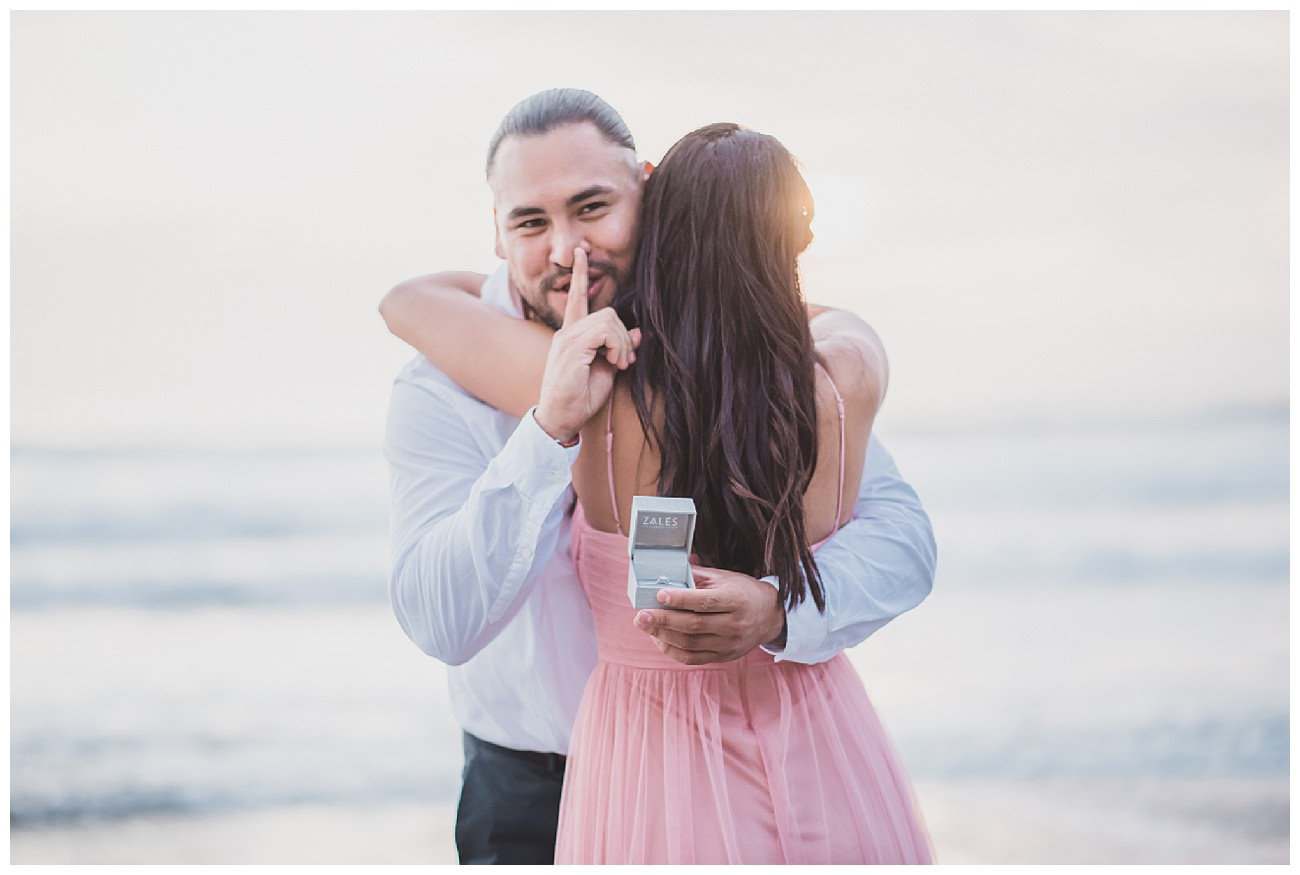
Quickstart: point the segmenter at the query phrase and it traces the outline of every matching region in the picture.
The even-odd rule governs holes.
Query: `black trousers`
[[[462,775],[462,791],[457,812],[456,843],[461,864],[553,864],[560,798],[564,774],[565,756],[512,750],[482,740],[464,732],[464,767]]]

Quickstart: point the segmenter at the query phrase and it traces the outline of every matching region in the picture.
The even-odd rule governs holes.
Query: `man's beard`
[[[530,296],[523,291],[523,287],[517,283],[515,285],[520,297],[524,318],[537,321],[557,331],[563,326],[563,313],[558,311],[548,302],[547,295],[557,290],[558,286],[571,279],[572,269],[558,269],[541,279],[537,286],[538,291]],[[588,274],[601,273],[605,279],[612,279],[616,290],[622,286],[621,277],[613,263],[604,261],[590,261],[588,265]]]

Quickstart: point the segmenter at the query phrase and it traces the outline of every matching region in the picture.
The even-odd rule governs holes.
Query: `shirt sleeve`
[[[810,598],[787,612],[787,636],[783,650],[765,648],[778,659],[810,664],[827,660],[842,650],[857,645],[898,616],[920,604],[931,590],[938,556],[931,525],[915,491],[903,480],[891,455],[872,434],[853,519],[816,552],[816,561],[826,593],[826,612],[821,614]]]
[[[455,390],[432,379],[412,378],[408,371],[394,382],[384,448],[390,471],[393,564],[389,584],[391,604],[403,631],[426,653],[452,665],[464,663],[489,643],[521,608],[558,544],[570,493],[571,467],[579,449],[565,449],[543,432],[529,410],[504,445],[494,452],[496,412],[471,408],[478,403],[457,396]],[[466,413],[482,414],[492,429],[474,428]]]

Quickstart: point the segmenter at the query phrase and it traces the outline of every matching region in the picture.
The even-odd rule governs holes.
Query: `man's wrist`
[[[781,615],[781,628],[779,634],[774,638],[762,645],[764,649],[770,652],[780,652],[785,649],[787,638],[788,626],[783,609]]]
[[[576,430],[570,432],[564,429],[555,428],[543,418],[538,408],[534,407],[532,411],[534,420],[542,431],[557,442],[563,448],[572,448],[578,444],[580,432]]]

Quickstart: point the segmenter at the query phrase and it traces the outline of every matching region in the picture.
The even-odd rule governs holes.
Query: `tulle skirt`
[[[634,628],[626,593],[626,539],[587,527],[580,514],[575,520],[576,567],[595,612],[601,659],[585,691],[570,749],[560,816],[556,862],[617,864],[802,863],[930,863],[930,846],[909,781],[853,667],[843,654],[818,666],[779,662],[759,649],[730,664],[686,667],[661,654],[648,636]]]

